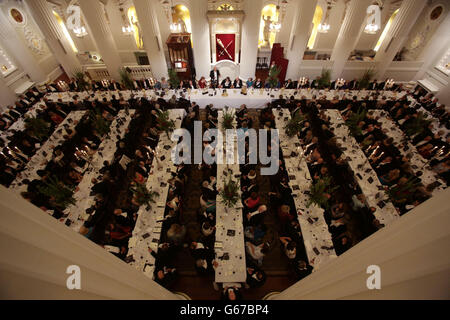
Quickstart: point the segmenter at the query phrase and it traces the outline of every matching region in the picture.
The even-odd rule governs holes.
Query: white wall
[[[155,299],[179,299],[175,295],[157,284],[142,273],[55,219],[9,190],[0,185],[0,251],[0,299]],[[69,265],[78,265],[81,270],[81,290],[67,290],[66,283],[68,276],[65,271]]]

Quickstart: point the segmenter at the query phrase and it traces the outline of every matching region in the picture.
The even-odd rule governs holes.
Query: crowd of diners
[[[199,106],[183,97],[167,101],[161,97],[156,100],[137,98],[124,99],[118,90],[123,89],[122,85],[112,80],[106,89],[102,82],[93,81],[91,90],[115,90],[112,101],[81,99],[76,96],[68,103],[61,100],[52,101],[44,96],[48,93],[63,91],[57,84],[51,84],[40,90],[32,88],[15,103],[2,113],[0,124],[2,133],[8,132],[9,127],[38,103],[40,108],[35,116],[49,125],[49,136],[72,110],[89,110],[110,125],[121,109],[136,109],[123,139],[118,139],[116,152],[111,162],[105,162],[99,176],[93,179],[91,195],[95,196],[95,203],[85,211],[90,216],[80,229],[80,233],[102,246],[112,246],[120,248],[114,254],[127,261],[128,242],[135,224],[140,206],[135,193],[138,184],[145,185],[150,172],[155,166],[154,151],[162,131],[156,119],[157,112],[172,108],[183,108],[188,112],[182,126],[193,132],[194,120],[200,120]],[[289,108],[293,116],[301,113],[305,118],[299,138],[307,156],[308,167],[314,180],[330,177],[335,185],[341,187],[336,191],[330,192],[325,214],[336,252],[340,254],[382,226],[374,217],[374,208],[369,208],[335,140],[329,121],[321,109],[327,108],[340,109],[345,119],[360,109],[382,109],[388,112],[402,129],[406,129],[411,121],[419,115],[418,107],[424,107],[442,127],[448,128],[448,111],[431,95],[418,86],[411,94],[418,103],[413,107],[405,97],[393,100],[384,97],[378,99],[385,84],[374,81],[370,84],[374,89],[364,101],[350,98],[327,100],[323,97],[304,98],[299,100],[281,98],[259,111],[260,128],[275,129],[272,109],[280,106]],[[260,165],[240,165],[247,268],[246,288],[258,287],[264,284],[266,276],[263,270],[263,258],[276,242],[280,244],[293,273],[300,279],[309,274],[312,269],[308,262],[284,163],[282,158],[279,172],[270,178],[270,190],[269,195],[260,195],[258,183]],[[186,236],[186,227],[182,222],[183,197],[191,165],[179,165],[169,181],[169,193],[158,252],[151,252],[156,258],[155,281],[169,288],[178,276],[174,261],[177,251],[187,245],[195,261],[195,268],[200,275],[213,275],[217,263],[214,253],[216,197],[219,191],[216,186],[217,166],[201,163],[200,168],[202,175],[200,206],[197,221],[201,236],[194,239]],[[54,146],[52,159],[38,173],[40,177],[31,181],[25,180],[28,189],[21,196],[60,220],[65,210],[50,197],[41,195],[38,188],[56,176],[57,180],[75,190],[88,168],[87,163],[105,137],[97,132],[90,112],[71,128],[63,127],[65,140],[61,146]],[[420,177],[413,175],[407,159],[401,157],[388,136],[380,130],[378,121],[368,113],[360,124],[361,134],[356,137],[385,187],[404,192],[401,186],[414,178],[415,188],[393,203],[401,213],[431,197],[432,186],[421,185]],[[29,129],[24,128],[13,132],[1,141],[1,183],[7,187],[16,178],[47,137],[36,138]],[[429,160],[431,167],[449,183],[449,137],[432,131],[430,126],[417,135],[408,137],[423,157]],[[221,83],[208,82],[203,78],[198,81],[181,82],[178,88],[201,87],[211,85],[215,87],[259,87],[261,81],[249,79],[244,85],[241,80],[223,79]],[[238,127],[246,130],[254,127],[254,122],[244,104],[236,112]],[[282,229],[277,240],[263,221],[268,212],[275,212]],[[242,298],[243,286],[230,284],[220,288],[223,298],[232,300]],[[202,121],[204,130],[218,127],[217,110],[212,105],[206,107],[206,120]],[[156,88],[160,89],[171,88],[165,78],[152,84],[144,79],[135,81],[136,89]],[[315,88],[317,82],[302,79],[300,86]],[[287,80],[284,88],[299,88],[299,83]],[[70,91],[78,91],[77,81],[71,80],[68,85]],[[203,148],[214,147],[214,141],[204,143]],[[349,90],[356,86],[354,80],[346,84]],[[250,150],[247,142],[244,157],[248,159]],[[261,201],[265,196],[269,199],[268,204]],[[373,146],[380,147],[378,152],[373,152]],[[390,89],[402,90],[400,85]]]

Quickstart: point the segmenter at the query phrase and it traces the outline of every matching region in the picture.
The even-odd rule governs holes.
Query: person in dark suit
[[[355,79],[352,80],[346,84],[346,88],[352,90],[356,90],[358,87],[358,81]]]
[[[318,88],[318,84],[320,77],[315,77],[317,78],[313,80],[310,85],[310,88]]]
[[[189,80],[188,84],[185,86],[189,89],[194,90],[192,89],[197,89],[196,81],[195,80],[193,81],[194,80]]]
[[[232,83],[230,78],[228,77],[227,77],[222,81],[221,86],[222,88],[227,89],[231,88]]]
[[[220,71],[216,68],[218,67],[214,67],[213,70],[210,71],[211,85],[211,86],[215,88],[219,86],[220,75]]]
[[[260,78],[257,78],[257,79],[254,84],[254,88],[259,89],[261,89],[263,87],[263,83],[262,83]]]
[[[369,90],[377,90],[378,88],[378,83],[376,79],[370,83],[368,89]]]
[[[233,82],[233,88],[242,88],[243,84],[241,78],[240,80],[238,76]]]
[[[295,86],[294,81],[293,83],[291,79],[288,79],[285,83],[284,87],[287,89],[295,89]]]
[[[377,85],[377,89],[380,90],[384,90],[386,83],[386,81],[389,79],[385,79],[387,80],[381,82]]]
[[[118,83],[114,80],[112,80],[109,86],[109,90],[113,90],[113,91],[117,90],[121,90],[122,89],[120,84]]]

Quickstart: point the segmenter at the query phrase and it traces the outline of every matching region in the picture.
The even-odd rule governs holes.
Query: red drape
[[[230,60],[235,61],[235,34],[216,34],[216,53],[217,61],[226,60]],[[222,43],[229,55],[228,55],[219,43],[219,38]]]

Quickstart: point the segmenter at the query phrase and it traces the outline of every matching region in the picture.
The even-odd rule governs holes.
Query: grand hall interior
[[[207,300],[222,301],[235,300],[382,299],[449,299],[450,251],[450,0],[0,0],[0,299],[32,299]]]

